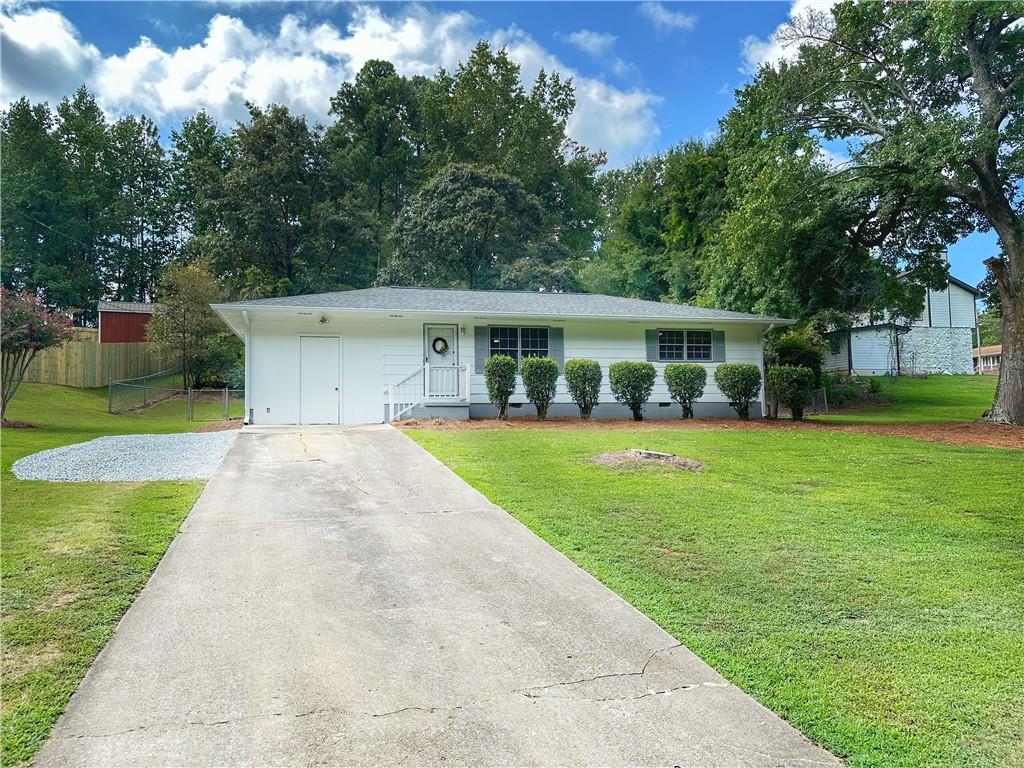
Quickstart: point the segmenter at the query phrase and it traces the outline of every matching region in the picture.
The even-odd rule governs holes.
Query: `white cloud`
[[[599,79],[581,76],[539,45],[533,38],[516,27],[496,32],[492,39],[496,45],[506,48],[510,57],[521,66],[523,80],[531,82],[540,70],[555,71],[573,78],[577,105],[568,122],[567,130],[571,136],[592,150],[601,149],[607,151],[610,165],[616,167],[628,164],[638,155],[651,149],[659,133],[654,108],[662,99],[649,91],[639,89],[621,90]]]
[[[793,61],[799,52],[796,46],[784,44],[780,37],[780,32],[785,28],[785,24],[780,24],[766,40],[753,35],[742,38],[741,45],[743,65],[739,70],[745,74],[755,74],[759,66],[767,64],[772,65],[784,60]],[[838,0],[793,0],[789,13],[789,21],[797,18],[810,11],[829,12]]]
[[[670,10],[658,0],[649,0],[640,4],[640,12],[660,30],[666,31],[677,30],[691,30],[696,26],[697,20],[696,16],[679,11]]]
[[[96,47],[83,41],[73,25],[52,9],[6,10],[0,15],[3,37],[3,104],[24,94],[35,100],[57,100],[85,81],[110,116],[142,111],[160,122],[172,122],[203,108],[225,127],[246,116],[245,102],[284,104],[314,120],[328,121],[329,100],[342,82],[351,80],[369,58],[389,59],[403,75],[433,75],[439,67],[455,69],[481,37],[508,48],[510,57],[522,66],[523,80],[529,84],[541,68],[573,78],[578,104],[568,123],[569,135],[591,148],[607,150],[611,164],[624,164],[651,147],[658,134],[654,108],[660,99],[648,90],[618,88],[600,79],[579,75],[519,28],[482,31],[479,19],[464,11],[438,11],[422,6],[410,6],[391,16],[376,7],[356,7],[345,29],[296,14],[285,14],[275,32],[260,31],[234,16],[218,13],[209,21],[205,37],[193,45],[164,49],[145,36],[123,54],[103,56]]]
[[[566,35],[558,35],[559,38],[568,42],[577,48],[589,54],[597,56],[607,52],[612,48],[618,38],[614,35],[583,29]]]
[[[47,8],[27,8],[15,4],[4,8],[0,16],[0,47],[3,51],[0,99],[6,104],[24,95],[33,100],[53,99],[57,95],[67,95],[88,79],[101,57],[98,48],[82,41],[76,29],[57,11]]]

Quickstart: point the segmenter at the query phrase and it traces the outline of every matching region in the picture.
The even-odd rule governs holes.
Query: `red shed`
[[[146,340],[146,327],[153,315],[154,305],[150,303],[138,302],[99,301],[98,305],[99,327],[99,343],[110,343],[142,342]]]

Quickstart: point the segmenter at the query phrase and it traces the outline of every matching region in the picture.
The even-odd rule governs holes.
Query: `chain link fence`
[[[148,376],[131,379],[111,381],[108,386],[108,412],[112,414],[131,412],[150,414],[162,418],[181,418],[188,421],[215,421],[244,417],[244,390],[224,388],[185,388],[181,371],[169,370]]]

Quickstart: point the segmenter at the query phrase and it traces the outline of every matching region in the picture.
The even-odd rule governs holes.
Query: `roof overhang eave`
[[[335,313],[376,317],[382,314],[408,316],[448,316],[489,318],[494,317],[509,317],[586,320],[615,320],[639,323],[656,322],[697,322],[760,325],[792,325],[796,323],[795,319],[756,316],[732,318],[721,318],[698,316],[691,317],[671,315],[643,316],[631,315],[560,314],[489,311],[476,311],[440,309],[434,310],[391,308],[356,308],[243,304],[214,304],[210,307],[231,326],[225,313],[246,311],[252,313],[269,311],[276,313]]]

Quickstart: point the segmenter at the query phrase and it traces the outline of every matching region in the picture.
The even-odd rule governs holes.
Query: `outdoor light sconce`
[[[325,325],[329,323],[330,322],[327,316],[321,316],[319,320],[319,324],[321,325]]]

